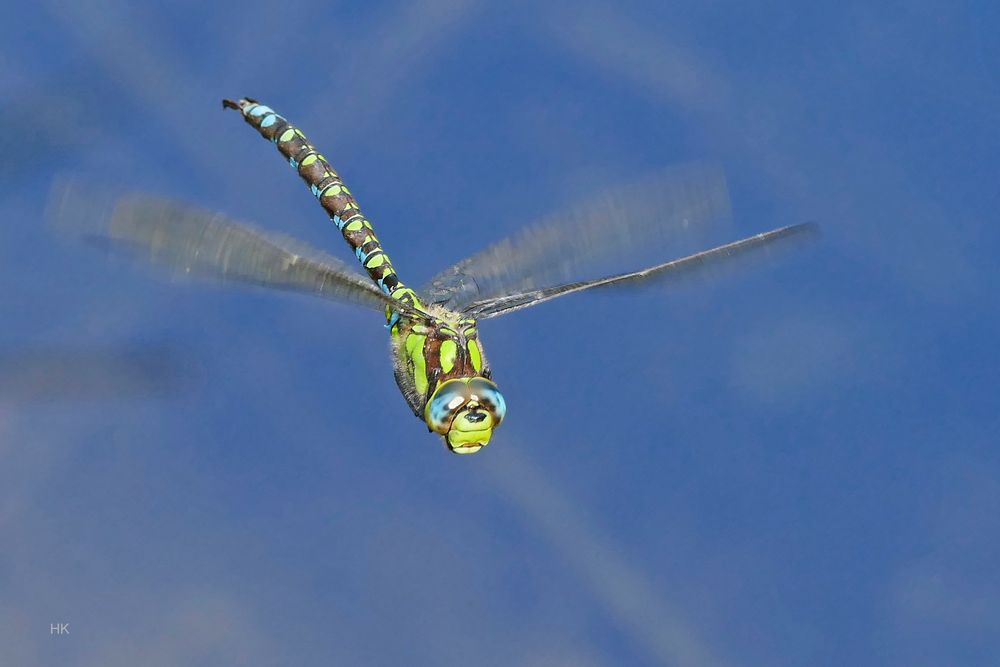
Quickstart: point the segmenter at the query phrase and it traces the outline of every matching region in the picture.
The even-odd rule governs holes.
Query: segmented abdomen
[[[237,101],[223,100],[224,106],[239,110],[247,122],[273,143],[310,188],[357,256],[362,265],[372,279],[385,293],[396,299],[420,307],[415,293],[401,282],[374,232],[371,224],[362,214],[356,201],[338,174],[321,154],[308,141],[302,132],[270,108],[247,97]]]

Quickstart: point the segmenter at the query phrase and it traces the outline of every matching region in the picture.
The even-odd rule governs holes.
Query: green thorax
[[[429,315],[424,321],[416,321],[404,316],[391,327],[392,348],[397,382],[414,413],[422,417],[425,406],[437,386],[449,379],[480,376],[488,379],[492,376],[481,345],[475,320],[436,306],[430,305],[420,309]]]

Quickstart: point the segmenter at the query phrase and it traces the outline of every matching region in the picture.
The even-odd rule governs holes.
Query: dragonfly
[[[736,258],[764,254],[788,242],[817,236],[815,223],[789,225],[632,271],[583,280],[572,279],[599,260],[619,255],[633,256],[684,234],[690,234],[729,214],[728,192],[721,170],[707,163],[675,168],[634,186],[596,188],[593,199],[566,213],[543,219],[441,271],[418,291],[403,282],[369,221],[339,174],[298,128],[269,107],[250,98],[223,101],[223,108],[235,110],[277,150],[297,172],[347,242],[367,276],[363,276],[338,259],[289,237],[268,233],[218,213],[175,200],[144,194],[121,196],[104,213],[87,212],[89,192],[78,186],[66,186],[56,198],[58,219],[101,218],[100,228],[89,236],[183,275],[194,275],[304,293],[371,308],[384,313],[396,383],[412,412],[456,454],[472,454],[485,447],[506,418],[507,403],[498,386],[479,333],[479,322],[584,291],[656,284],[733,263]],[[469,236],[478,236],[482,228],[469,226]]]

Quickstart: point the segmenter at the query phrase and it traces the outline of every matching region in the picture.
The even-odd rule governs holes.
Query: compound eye
[[[484,378],[475,378],[469,382],[468,386],[472,397],[476,398],[483,407],[491,413],[495,426],[500,424],[504,417],[506,412],[506,405],[503,397],[496,384],[491,381]]]
[[[449,380],[441,385],[435,392],[433,397],[426,407],[425,420],[431,430],[442,435],[447,433],[455,416],[462,406],[468,402],[470,397],[469,385],[459,380]]]

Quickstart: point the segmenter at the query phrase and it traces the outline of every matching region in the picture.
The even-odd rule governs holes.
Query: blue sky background
[[[1000,650],[1000,469],[996,282],[1000,77],[997,5],[988,2],[836,3],[483,2],[475,0],[347,3],[177,2],[154,8],[119,2],[43,2],[0,6],[0,281],[0,339],[8,374],[22,350],[164,348],[180,368],[168,398],[96,392],[93,400],[23,400],[15,390],[0,398],[0,662],[6,665],[430,664],[439,665],[989,665]],[[381,320],[368,311],[260,291],[176,286],[55,237],[42,222],[47,192],[57,171],[186,199],[350,257],[335,229],[278,155],[219,100],[243,95],[259,98],[302,127],[350,184],[405,279],[414,284],[606,180],[624,182],[693,158],[717,160],[727,171],[735,219],[716,242],[814,218],[826,236],[811,250],[716,281],[650,292],[582,295],[485,323],[482,335],[510,411],[491,446],[475,457],[451,457],[408,411],[393,382]],[[70,622],[71,636],[49,636],[56,622]]]

